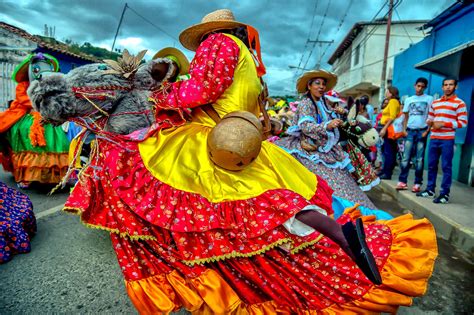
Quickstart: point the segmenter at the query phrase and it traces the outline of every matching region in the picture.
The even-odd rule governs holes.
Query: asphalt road
[[[107,232],[90,229],[81,224],[78,217],[58,211],[67,199],[67,190],[48,196],[51,187],[36,186],[25,191],[32,199],[38,220],[38,232],[32,241],[32,253],[17,255],[8,263],[0,265],[0,314],[78,314],[89,313],[112,314],[137,314],[125,291],[124,283]],[[474,310],[474,287],[473,266],[467,262],[451,247],[446,242],[439,240],[440,254],[427,294],[423,297],[415,298],[412,308],[402,308],[398,314],[465,314]],[[391,197],[378,191],[374,191],[369,195],[376,205],[384,209],[389,209],[396,215],[404,212]],[[12,177],[0,170],[0,180],[14,187]]]

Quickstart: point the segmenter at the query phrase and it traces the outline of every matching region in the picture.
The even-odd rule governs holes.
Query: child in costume
[[[332,190],[320,179],[275,145],[264,141],[258,158],[241,171],[229,171],[214,165],[209,158],[207,150],[207,136],[217,124],[199,105],[210,104],[220,117],[234,110],[246,110],[257,116],[259,112],[257,100],[262,88],[258,74],[263,75],[264,69],[257,52],[258,68],[248,46],[258,49],[258,38],[254,29],[235,20],[230,10],[219,10],[207,15],[202,22],[184,31],[180,37],[184,46],[197,51],[191,64],[189,80],[176,82],[155,92],[152,98],[156,105],[155,113],[193,107],[192,122],[164,120],[164,116],[156,116],[161,128],[148,138],[139,130],[128,136],[129,141],[117,142],[98,137],[98,152],[92,159],[95,163],[85,170],[83,179],[76,186],[66,204],[66,210],[79,213],[86,224],[110,231],[114,248],[124,275],[130,297],[140,313],[167,313],[183,307],[194,313],[275,313],[279,311],[293,313],[324,312],[329,313],[380,311],[393,312],[400,305],[409,305],[413,296],[424,292],[437,251],[433,229],[427,220],[414,221],[409,215],[385,222],[375,222],[355,228],[351,221],[361,214],[352,208],[337,221],[347,227],[344,231],[319,212],[331,215]],[[362,253],[354,248],[358,245],[367,245],[374,254],[376,267],[380,272],[383,284],[375,286],[346,254],[360,260]],[[348,242],[344,249],[322,233],[330,235],[340,243]],[[47,80],[34,86],[31,92],[37,100],[36,92]],[[243,33],[250,39],[247,43],[237,37]],[[234,35],[222,33],[218,30],[230,30]],[[368,275],[377,270],[364,270]]]
[[[12,172],[19,187],[26,188],[31,182],[50,183],[59,183],[62,177],[66,174],[68,166],[68,157],[69,141],[61,127],[55,127],[50,124],[42,124],[40,112],[32,110],[31,102],[27,94],[27,89],[32,81],[52,72],[57,72],[59,68],[58,60],[47,54],[38,53],[29,55],[14,71],[12,78],[18,84],[16,88],[16,98],[8,109],[0,114],[0,136],[6,139],[3,143],[0,156],[1,162],[5,170]]]

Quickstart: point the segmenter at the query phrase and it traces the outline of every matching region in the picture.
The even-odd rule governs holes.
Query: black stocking
[[[326,236],[336,243],[355,261],[355,257],[351,250],[347,241],[342,231],[342,226],[332,219],[331,218],[316,211],[309,210],[305,210],[296,214],[295,218],[300,221]]]

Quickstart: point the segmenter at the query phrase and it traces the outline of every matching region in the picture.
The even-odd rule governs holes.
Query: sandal
[[[355,225],[351,222],[346,223],[342,227],[343,233],[348,243],[351,250],[355,257],[355,262],[357,265],[371,282],[378,285],[382,284],[382,279],[373,255],[367,245],[365,232],[363,226],[362,219],[358,218]]]

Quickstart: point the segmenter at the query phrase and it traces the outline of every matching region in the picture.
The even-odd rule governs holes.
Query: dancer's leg
[[[328,237],[337,244],[355,261],[355,257],[351,250],[349,245],[342,231],[342,226],[334,220],[327,216],[316,211],[305,210],[307,211],[302,211],[296,214],[295,218],[300,221],[311,227],[317,231]]]

